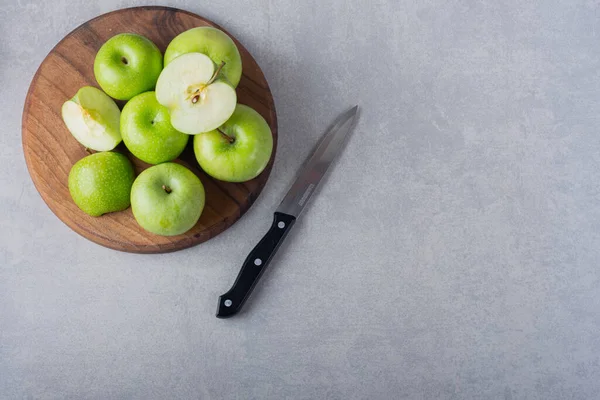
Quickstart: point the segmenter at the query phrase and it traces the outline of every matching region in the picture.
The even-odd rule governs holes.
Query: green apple
[[[175,37],[170,43],[165,51],[164,64],[166,66],[177,57],[183,54],[195,52],[201,53],[207,55],[217,66],[224,62],[223,72],[226,77],[233,86],[237,87],[242,74],[242,63],[240,54],[237,47],[231,38],[221,30],[210,27],[197,27],[186,31]]]
[[[133,166],[125,155],[114,152],[102,152],[90,155],[76,162],[69,173],[68,185],[71,196],[75,203],[81,210],[90,215],[96,217],[106,213],[124,210],[130,206],[130,193],[135,177]]]
[[[159,103],[169,109],[172,124],[174,128],[181,132],[192,135],[210,131],[215,129],[224,123],[232,114],[235,109],[237,98],[235,90],[226,79],[222,79],[221,71],[223,64],[217,67],[209,57],[200,53],[188,53],[178,57],[166,66],[159,76],[156,86],[156,97]]]
[[[163,62],[161,52],[153,42],[141,35],[129,33],[123,33],[112,37],[102,45],[95,58],[94,65],[94,75],[101,88],[113,98],[121,100],[128,100],[136,95],[153,89],[163,66]]]
[[[122,111],[120,124],[123,141],[132,154],[146,163],[157,164],[175,159],[180,155],[188,142],[189,136],[176,130],[171,124],[168,109],[157,102],[155,92],[147,92],[138,95],[128,101]]]
[[[273,139],[269,125],[259,113],[246,105],[238,104],[231,118],[220,127],[212,131],[194,137],[194,150],[198,163],[205,172],[216,179],[231,182],[243,182],[254,178],[260,174],[269,162],[273,148]]]
[[[71,133],[81,144],[87,148],[99,151],[106,151],[114,149],[121,141],[121,137],[119,125],[121,112],[113,100],[103,92],[95,87],[86,86],[79,89],[75,96],[63,104],[61,112],[63,120]]]
[[[204,188],[199,178],[188,169],[177,163],[164,163],[149,168],[142,172],[135,181],[131,190],[131,203],[134,216],[141,227],[148,231],[159,235],[170,236],[181,234],[189,230],[197,223],[205,204],[205,195]]]

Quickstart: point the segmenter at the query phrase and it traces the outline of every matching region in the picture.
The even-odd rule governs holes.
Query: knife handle
[[[217,313],[217,318],[227,318],[236,314],[242,307],[267,267],[279,247],[297,219],[293,216],[275,211],[273,222],[269,230],[250,253],[244,262],[232,288],[226,293],[219,297],[219,303]]]

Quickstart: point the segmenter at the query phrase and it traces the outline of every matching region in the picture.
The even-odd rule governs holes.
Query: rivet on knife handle
[[[293,225],[296,219],[295,217],[282,213],[276,212],[274,215],[273,223],[270,229],[256,246],[250,253],[244,262],[234,284],[230,290],[219,298],[219,303],[217,313],[217,317],[222,318],[226,318],[234,315],[239,311],[259,280],[271,260]]]

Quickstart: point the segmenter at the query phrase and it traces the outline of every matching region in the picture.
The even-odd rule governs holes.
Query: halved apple
[[[99,151],[108,151],[114,149],[122,140],[120,132],[120,111],[114,100],[97,88],[89,86],[81,87],[73,98],[65,102],[62,107],[62,117],[68,129],[71,133],[81,144],[87,148]]]
[[[209,57],[201,53],[187,53],[176,58],[165,67],[159,76],[156,87],[156,97],[158,102],[169,109],[172,126],[179,131],[190,135],[194,135],[214,130],[228,120],[235,110],[237,99],[235,89],[220,73],[224,63],[217,67]]]

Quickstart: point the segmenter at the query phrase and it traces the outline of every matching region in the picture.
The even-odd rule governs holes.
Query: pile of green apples
[[[172,161],[180,155],[192,135],[195,156],[201,168],[209,175],[221,181],[242,182],[255,178],[264,170],[271,156],[273,143],[270,127],[261,115],[248,106],[237,103],[236,89],[242,74],[241,56],[233,40],[222,31],[211,27],[197,27],[181,33],[170,42],[163,57],[158,47],[146,37],[130,33],[119,34],[111,38],[99,49],[94,62],[94,75],[101,89],[89,86],[82,87],[73,98],[65,102],[62,108],[62,118],[73,137],[88,149],[98,151],[76,162],[69,173],[68,186],[72,199],[82,211],[94,217],[126,209],[131,205],[134,217],[141,227],[155,234],[169,236],[183,234],[197,223],[205,204],[205,190],[199,178],[187,168]],[[132,163],[126,156],[113,150],[122,141],[132,155],[152,165],[136,177]],[[113,99],[127,101],[121,111]]]

